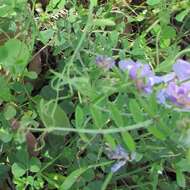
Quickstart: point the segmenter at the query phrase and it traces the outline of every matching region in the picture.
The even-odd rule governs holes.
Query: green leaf
[[[115,26],[115,22],[113,20],[109,19],[94,19],[93,24],[94,22],[94,25],[102,27],[105,26]]]
[[[186,186],[186,182],[185,177],[182,171],[178,168],[177,167],[176,172],[177,184],[181,187],[185,188]]]
[[[90,2],[92,5],[93,6],[97,6],[97,0],[90,0]]]
[[[52,0],[50,1],[49,2],[49,3],[46,9],[48,10],[46,11],[52,11],[56,9],[58,7],[59,8],[63,8],[66,2],[65,0]]]
[[[190,172],[190,163],[188,159],[186,159],[182,158],[179,162],[176,163],[177,168],[178,168],[183,172]]]
[[[7,105],[4,110],[4,116],[6,120],[9,120],[15,117],[16,115],[16,111],[15,107],[11,105]]]
[[[79,169],[78,169],[74,171],[68,176],[60,187],[60,190],[69,190],[76,181],[88,168],[81,168]]]
[[[54,30],[52,29],[46,29],[48,30],[40,31],[39,37],[40,41],[44,44],[47,44],[49,40],[53,37],[54,33]]]
[[[81,107],[79,106],[76,107],[75,116],[75,123],[77,128],[81,128],[83,124],[84,120],[84,113]]]
[[[9,85],[6,80],[5,80],[3,76],[0,76],[0,89],[4,89],[0,91],[0,101],[7,101],[7,102],[11,100],[12,98],[11,92],[9,86]]]
[[[8,55],[8,53],[5,47],[3,46],[1,46],[0,49],[0,62],[4,61],[7,57]]]
[[[0,128],[0,141],[1,141],[5,143],[7,143],[11,141],[13,136],[14,135],[7,130],[3,128]]]
[[[15,12],[12,6],[9,6],[4,4],[2,5],[1,3],[0,10],[0,17],[6,17],[11,16],[15,14]]]
[[[133,152],[136,150],[136,144],[129,132],[125,132],[121,133],[121,135],[123,139],[123,140],[128,148],[129,148],[130,151]]]
[[[115,139],[112,135],[108,134],[104,135],[104,140],[109,144],[112,149],[115,149],[116,145]]]
[[[28,63],[28,61],[30,53],[28,48],[26,44],[23,42],[17,39],[10,39],[5,43],[4,48],[7,50],[5,50],[7,53],[8,54],[6,58],[5,58],[1,61],[1,65],[6,69],[10,71],[13,76],[15,75],[22,74],[22,73],[25,69]]]
[[[77,77],[72,80],[72,82],[69,78],[71,84],[82,94],[85,96],[94,97],[96,95],[96,91],[92,88],[91,83],[89,79],[90,78],[83,76],[85,77]]]
[[[160,1],[162,0],[147,0],[147,4],[150,5],[156,5],[162,2]]]
[[[177,14],[176,17],[175,17],[178,22],[183,22],[184,18],[188,15],[189,11],[189,9],[185,9],[187,10],[184,10]]]
[[[29,163],[30,167],[30,171],[35,173],[40,171],[41,165],[41,164],[40,160],[34,157],[32,157]]]
[[[57,104],[52,101],[46,101],[43,99],[41,99],[39,106],[37,106],[38,111],[41,119],[45,126],[46,127],[50,128],[55,127],[70,127],[70,123],[68,118],[64,110]],[[54,133],[59,134],[61,133],[56,133],[56,132]]]
[[[24,73],[24,76],[28,77],[30,79],[37,79],[38,76],[36,72],[32,71],[28,72],[28,71]]]
[[[75,122],[76,128],[83,128],[83,125],[85,118],[83,110],[80,106],[77,106],[75,112]],[[80,136],[83,140],[83,141],[87,142],[88,140],[87,135],[83,134],[79,134]]]
[[[166,135],[159,130],[156,126],[150,126],[149,128],[148,126],[148,131],[158,139],[164,141],[166,139]]]
[[[92,105],[90,106],[90,110],[94,124],[95,124],[96,128],[102,128],[104,124],[104,120],[102,114],[102,112],[96,107],[98,106]]]
[[[22,168],[22,165],[18,163],[14,163],[12,166],[12,172],[15,177],[18,178],[24,175],[26,171],[24,168],[23,166]]]
[[[124,126],[124,122],[120,112],[116,106],[117,105],[112,104],[114,103],[109,103],[109,109],[111,113],[111,118],[114,120],[115,124],[119,127],[123,127]]]
[[[133,100],[130,100],[129,105],[129,109],[132,114],[133,118],[135,122],[139,122],[143,121],[143,113],[138,104],[136,100],[135,99],[131,99]]]
[[[162,26],[161,36],[160,34],[160,36],[162,40],[164,40],[171,39],[176,37],[176,32],[174,28],[170,26],[166,25]]]

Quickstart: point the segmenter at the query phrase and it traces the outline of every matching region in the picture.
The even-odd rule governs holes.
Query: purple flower
[[[190,63],[181,59],[177,60],[175,64],[173,66],[173,71],[175,71],[168,74],[161,76],[159,76],[160,80],[160,84],[162,81],[163,83],[167,83],[176,80],[174,79],[179,79],[177,80],[182,81],[190,79]]]
[[[176,75],[174,72],[173,72],[170,73],[162,76],[158,76],[159,80],[158,78],[159,82],[156,84],[161,83],[163,83],[161,82],[166,83],[167,83],[175,79]]]
[[[128,71],[130,78],[135,81],[135,83],[138,89],[145,92],[146,93],[151,93],[153,85],[159,83],[161,79],[158,77],[156,77],[148,64],[143,64],[137,61],[138,62],[135,62],[129,59],[130,60],[123,60],[119,62],[119,68],[124,71]]]
[[[111,168],[111,172],[115,173],[116,172],[123,166],[126,164],[127,160],[123,160],[116,162]]]
[[[129,159],[129,155],[124,148],[120,145],[119,145],[114,149],[116,150],[110,151],[109,151],[107,155],[108,155],[109,159]]]
[[[161,89],[157,94],[157,99],[158,103],[166,105],[166,97],[167,99],[166,94],[166,89]]]
[[[119,68],[124,71],[128,70],[126,71],[128,71],[132,68],[135,63],[135,62],[130,59],[126,60],[123,60],[119,61],[118,66],[119,64]]]
[[[170,82],[166,88],[158,92],[157,97],[159,103],[163,104],[168,107],[170,107],[167,103],[167,102],[175,104],[175,105],[186,109],[190,109],[190,82],[186,82],[179,85],[178,85],[174,82]]]
[[[117,160],[115,164],[111,167],[111,172],[113,172],[113,173],[117,171],[123,166],[128,162],[126,161],[131,161],[135,159],[136,157],[136,153],[134,152],[130,155],[128,154],[124,148],[120,145],[119,145],[114,149],[116,150],[112,150],[108,149],[109,150],[107,154],[108,158],[113,160]]]
[[[182,81],[190,79],[190,63],[184,60],[180,59],[179,58],[173,66],[173,70],[175,73],[177,77],[180,81]]]
[[[96,64],[100,67],[108,70],[114,67],[115,65],[115,61],[110,57],[105,56],[101,55],[100,55],[96,57]]]
[[[153,75],[153,73],[149,65],[147,64],[143,64],[139,62],[137,62],[133,61],[129,59],[127,60],[123,60],[119,61],[119,68],[124,71],[128,71],[129,73],[130,78],[134,80],[138,78],[148,76]]]

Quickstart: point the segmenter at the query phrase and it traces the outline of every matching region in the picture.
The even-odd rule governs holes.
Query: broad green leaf
[[[92,97],[96,96],[96,91],[92,88],[91,83],[89,79],[90,78],[83,76],[85,77],[77,77],[75,78],[71,81],[70,82],[82,95]]]
[[[5,143],[7,143],[11,141],[13,136],[14,135],[7,130],[3,128],[0,128],[0,141],[1,141]]]
[[[107,134],[105,135],[104,136],[104,140],[109,144],[112,149],[115,149],[116,145],[115,139],[111,134]]]
[[[171,39],[176,37],[176,33],[175,29],[171,26],[165,25],[166,26],[162,26],[162,28],[160,36],[162,39],[163,40]]]
[[[137,96],[139,102],[143,108],[145,112],[149,114],[150,116],[154,117],[155,114],[148,104],[147,101],[146,101],[143,99]]]
[[[60,190],[69,190],[79,177],[86,171],[87,171],[88,168],[81,168],[79,169],[78,169],[74,171],[68,176],[60,187]]]
[[[129,105],[129,109],[132,114],[133,118],[135,122],[139,122],[143,121],[143,113],[139,106],[139,105],[135,99],[131,99],[133,100],[130,100]]]
[[[3,46],[1,46],[0,49],[0,62],[4,61],[7,57],[8,55],[8,53],[5,47]]]
[[[185,9],[187,10],[184,10],[177,14],[175,18],[176,18],[177,21],[182,22],[183,22],[184,18],[188,15],[189,11],[189,9]]]
[[[114,103],[109,103],[109,109],[111,113],[111,117],[114,121],[117,126],[119,127],[123,127],[124,126],[124,122],[122,116],[120,112],[116,106],[117,105],[112,104]]]
[[[29,71],[31,72],[26,71],[28,72],[24,72],[24,76],[28,77],[30,79],[37,79],[38,75],[35,71]]]
[[[121,133],[121,135],[123,139],[123,140],[128,148],[129,148],[130,151],[133,152],[136,150],[136,144],[129,132],[125,132]]]
[[[40,104],[41,105],[37,106],[40,117],[45,126],[46,127],[50,128],[55,127],[70,127],[70,123],[68,118],[66,114],[62,108],[57,104],[51,101],[46,101],[42,99],[41,98]],[[61,133],[56,133],[59,134]]]
[[[178,168],[177,167],[176,172],[177,184],[181,187],[185,188],[186,187],[186,183],[185,176],[182,171]]]
[[[44,44],[47,44],[49,40],[53,37],[54,33],[54,30],[52,29],[46,29],[48,30],[40,31],[39,37],[40,41]]]
[[[50,0],[48,5],[46,9],[49,11],[53,11],[56,10],[57,6],[59,8],[64,8],[64,6],[66,2],[65,0]]]
[[[83,125],[85,118],[83,110],[80,106],[77,106],[75,112],[75,122],[76,128],[80,128],[79,129],[83,127]],[[80,136],[83,140],[83,141],[87,142],[85,141],[88,141],[87,135],[83,134],[79,134]]]
[[[84,113],[81,107],[79,106],[76,107],[75,116],[75,123],[77,128],[81,128],[83,124],[84,120]]]
[[[10,87],[9,89],[9,84],[7,82],[2,75],[1,77],[0,75],[0,89],[4,89],[0,91],[0,101],[7,101],[7,102],[11,100],[13,98],[11,94]]]
[[[48,182],[48,187],[51,189],[55,189],[53,188],[59,189],[60,186],[65,179],[65,176],[62,175],[57,173],[44,173],[46,174],[41,174],[44,179]]]
[[[30,169],[30,171],[35,173],[39,171],[40,171],[41,165],[41,164],[40,160],[34,157],[32,157],[29,163]]]
[[[22,165],[18,163],[14,163],[12,166],[12,172],[14,176],[18,178],[24,175],[26,171],[27,170],[23,167],[22,166]]]
[[[90,2],[92,5],[93,6],[97,6],[97,0],[90,0]]]
[[[150,126],[149,128],[148,126],[148,131],[153,135],[160,140],[164,141],[166,139],[166,135],[162,132],[155,126]]]
[[[94,25],[103,27],[104,26],[115,26],[115,22],[113,20],[109,19],[94,19],[93,24],[94,22]]]
[[[7,50],[5,50],[7,53],[7,57],[5,58],[1,61],[1,65],[6,69],[10,71],[13,76],[15,75],[22,74],[24,70],[25,70],[28,63],[28,61],[30,53],[28,48],[26,44],[23,42],[17,39],[10,39],[5,43],[4,48]]]
[[[156,5],[162,2],[160,1],[162,0],[147,0],[147,4],[150,5]]]
[[[183,172],[190,172],[190,163],[188,159],[186,159],[182,158],[179,162],[176,163],[177,168],[178,168]]]
[[[3,4],[4,5],[0,5],[0,17],[6,17],[14,15],[15,13],[14,9],[10,6]]]
[[[11,105],[7,105],[4,110],[4,116],[6,120],[9,120],[15,117],[16,115],[16,111],[15,107]]]
[[[91,105],[90,108],[90,110],[94,124],[96,127],[97,128],[102,128],[104,124],[104,119],[102,113],[97,106],[93,105]]]

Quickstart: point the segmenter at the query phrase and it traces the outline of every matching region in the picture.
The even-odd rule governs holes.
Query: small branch
[[[95,134],[93,135],[100,134],[108,134],[119,133],[128,131],[142,128],[146,128],[153,123],[153,120],[147,120],[147,121],[132,125],[123,127],[116,128],[104,129],[86,129],[80,128],[82,129],[70,128],[65,128],[60,126],[44,128],[29,128],[28,130],[32,131],[33,132],[45,132],[43,131],[50,132],[58,131],[63,132],[71,132],[80,133]]]

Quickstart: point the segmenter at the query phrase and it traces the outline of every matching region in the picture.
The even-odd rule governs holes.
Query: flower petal
[[[111,167],[111,172],[115,173],[116,172],[123,166],[126,164],[126,160],[122,160],[117,162]]]
[[[115,61],[110,57],[105,56],[101,55],[100,55],[96,57],[96,64],[101,67],[105,69],[110,69],[114,67],[115,65]]]
[[[190,79],[190,63],[184,60],[180,59],[179,58],[173,66],[173,70],[180,81],[182,81]]]

